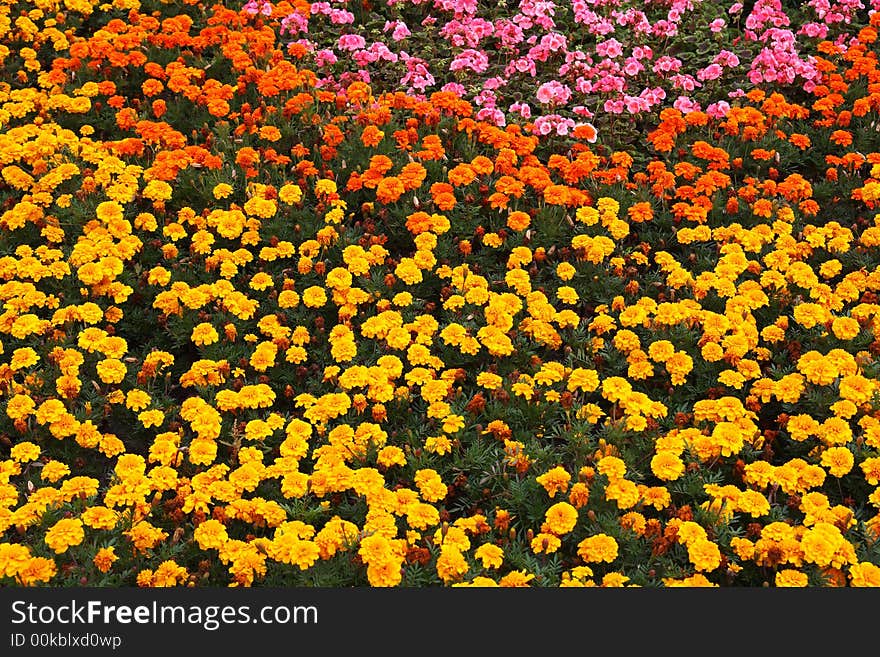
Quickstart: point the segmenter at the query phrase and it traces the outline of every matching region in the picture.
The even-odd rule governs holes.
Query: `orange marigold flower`
[[[368,125],[363,129],[360,140],[367,147],[375,147],[381,142],[385,135],[385,133],[373,125]]]
[[[406,191],[403,182],[397,176],[389,176],[391,177],[382,178],[377,187],[376,192],[376,196],[379,201],[386,204],[396,202],[402,195]]]

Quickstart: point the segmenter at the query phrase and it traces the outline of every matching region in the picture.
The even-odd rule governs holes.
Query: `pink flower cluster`
[[[880,0],[808,0],[796,18],[787,14],[779,0],[757,0],[746,17],[739,2],[710,3],[706,0],[513,0],[506,3],[479,3],[474,0],[387,0],[373,5],[368,18],[360,0],[334,0],[313,2],[308,18],[299,12],[281,18],[282,31],[307,48],[323,88],[339,88],[356,79],[371,81],[386,89],[424,96],[438,89],[455,92],[476,105],[478,118],[503,126],[508,120],[526,121],[536,134],[568,135],[578,122],[606,115],[640,115],[669,105],[686,112],[701,109],[720,116],[730,107],[726,99],[744,93],[741,87],[769,83],[814,87],[820,75],[813,59],[799,55],[804,39],[836,38],[841,44],[858,11],[880,9]],[[273,5],[266,0],[249,0],[245,13],[270,15]]]

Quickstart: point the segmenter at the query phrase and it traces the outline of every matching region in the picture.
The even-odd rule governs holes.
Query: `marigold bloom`
[[[578,545],[578,554],[585,562],[589,563],[606,562],[611,563],[618,557],[618,543],[614,538],[605,534],[596,534],[582,540]]]
[[[577,523],[578,517],[577,509],[567,502],[559,502],[550,507],[545,513],[545,518],[542,528],[542,532],[547,532],[559,535],[566,534],[573,530]]]
[[[572,476],[561,466],[557,466],[543,474],[536,477],[536,481],[542,486],[551,498],[555,496],[557,492],[566,492]]]
[[[45,543],[57,554],[65,553],[68,548],[79,545],[85,539],[85,534],[82,521],[78,518],[67,518],[58,521],[53,526],[48,529],[44,538]]]
[[[880,587],[880,567],[870,562],[859,562],[851,566],[849,570],[849,575],[852,587]]]

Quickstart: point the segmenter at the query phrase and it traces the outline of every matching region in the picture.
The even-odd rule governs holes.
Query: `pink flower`
[[[354,14],[346,10],[332,9],[329,13],[332,24],[354,24]]]
[[[798,34],[803,34],[812,38],[819,38],[824,39],[828,33],[828,26],[813,22],[811,22],[802,26],[798,32]]]
[[[617,100],[607,99],[603,105],[603,110],[608,113],[619,114],[624,113],[625,105],[623,100]]]
[[[308,31],[308,18],[298,11],[294,11],[293,13],[283,18],[281,22],[281,33],[284,34],[286,32],[292,35],[294,35],[300,32],[307,33]]]
[[[687,114],[693,111],[700,111],[700,105],[696,102],[685,96],[679,96],[673,104],[674,108],[680,111],[684,114]]]
[[[623,101],[627,112],[631,114],[637,114],[642,111],[646,111],[649,109],[649,105],[645,99],[629,95],[625,95]]]
[[[653,88],[646,88],[638,95],[642,98],[651,106],[658,104],[666,98],[666,92],[660,87],[655,87]]]
[[[730,104],[725,101],[720,101],[710,104],[706,109],[706,114],[712,118],[722,118],[726,115],[730,108]]]
[[[466,88],[459,83],[453,82],[449,82],[441,87],[441,91],[453,93],[462,98],[466,93]]]
[[[719,33],[724,27],[726,23],[724,19],[719,18],[712,21],[709,26],[711,32],[715,33]]]
[[[245,13],[252,15],[259,13],[265,16],[271,16],[273,9],[271,2],[259,2],[256,0],[251,0],[242,8]]]
[[[635,59],[639,60],[646,59],[653,59],[653,52],[651,48],[647,46],[637,46],[633,48],[632,55]]]
[[[708,81],[717,79],[722,75],[723,71],[721,66],[713,63],[697,72],[697,78],[702,81]]]
[[[338,60],[334,52],[330,49],[323,49],[315,52],[315,61],[317,66],[321,67],[336,64]]]
[[[613,59],[620,56],[622,54],[623,50],[621,43],[612,37],[596,45],[596,52],[599,56]]]
[[[567,45],[567,40],[565,36],[557,32],[552,32],[543,36],[540,42],[541,46],[550,51],[566,50]]]
[[[506,81],[501,77],[495,76],[486,79],[483,84],[483,90],[493,90],[498,89],[505,85]]]
[[[355,34],[345,34],[340,36],[337,43],[337,47],[342,50],[354,51],[365,48],[366,43],[365,39],[359,35]]]
[[[631,77],[635,76],[639,73],[644,70],[644,67],[639,60],[634,57],[630,57],[626,59],[623,69],[625,74]]]
[[[472,49],[466,49],[454,58],[450,65],[449,70],[454,71],[469,69],[477,73],[483,73],[488,69],[489,63],[488,56],[483,52]]]
[[[392,35],[392,39],[397,42],[403,40],[412,34],[404,22],[399,20],[393,21],[386,21],[383,31],[393,30]]]
[[[676,72],[680,70],[682,64],[681,60],[667,55],[664,55],[656,60],[652,68],[655,73]]]
[[[735,67],[740,64],[740,60],[736,54],[727,50],[721,50],[713,59],[713,63],[718,64],[723,67]]]
[[[537,73],[536,66],[534,61],[528,58],[523,57],[515,60],[511,63],[513,67],[516,71],[521,73],[528,72],[533,78]]]
[[[510,105],[508,112],[518,114],[523,118],[528,119],[531,117],[531,107],[526,103],[516,102]]]
[[[543,104],[564,105],[571,97],[572,93],[570,88],[566,85],[554,80],[543,84],[538,89],[536,95],[537,100]]]
[[[500,127],[506,125],[506,117],[502,111],[493,107],[487,107],[479,110],[476,114],[476,120],[490,122]]]

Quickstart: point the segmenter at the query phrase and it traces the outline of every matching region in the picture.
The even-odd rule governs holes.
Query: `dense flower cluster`
[[[858,2],[810,2],[794,14],[777,2],[757,1],[737,35],[716,4],[656,2],[639,11],[622,2],[526,2],[486,19],[478,2],[436,2],[418,31],[410,18],[428,3],[390,2],[384,35],[415,53],[451,47],[447,72],[369,37],[368,3],[247,2],[210,5],[186,1],[0,0],[0,584],[65,586],[880,586],[880,268],[880,73],[877,38],[880,16]],[[587,122],[601,110],[576,111],[581,95],[600,99],[608,116],[636,108],[646,122],[636,149]],[[499,120],[488,101],[550,61],[570,67],[569,80],[535,77],[534,94]],[[745,45],[740,54],[700,51],[691,71],[675,58],[696,34]],[[553,138],[527,114],[535,102],[559,116]],[[707,95],[660,103],[689,79]],[[740,93],[721,94],[727,68],[743,71]],[[409,79],[377,76],[383,62],[405,64]],[[642,104],[634,87],[654,77],[658,94]],[[465,85],[481,76],[484,84],[473,96]]]

